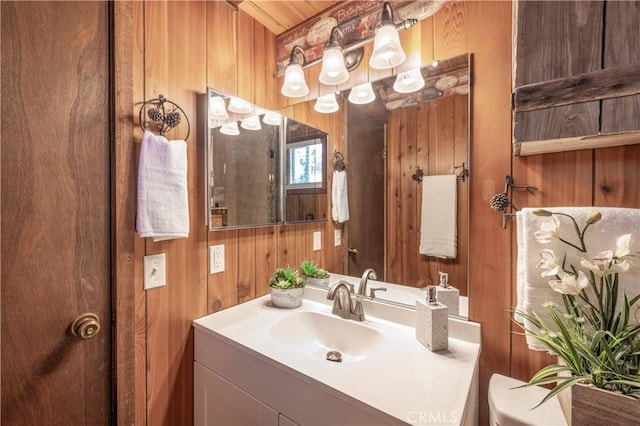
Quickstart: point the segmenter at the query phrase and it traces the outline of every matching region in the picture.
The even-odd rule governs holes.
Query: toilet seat
[[[534,386],[517,389],[512,388],[524,385],[525,382],[494,373],[490,380],[488,394],[488,400],[492,425],[505,426],[566,426],[567,424],[557,397],[554,397],[537,408],[532,410],[548,393],[550,389]]]

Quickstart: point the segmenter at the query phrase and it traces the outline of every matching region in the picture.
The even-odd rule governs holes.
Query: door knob
[[[351,256],[356,256],[358,253],[358,249],[356,248],[348,248],[348,254]]]
[[[73,335],[81,339],[89,339],[93,337],[99,333],[100,327],[99,319],[97,315],[93,313],[85,313],[75,318],[71,324],[70,329]]]

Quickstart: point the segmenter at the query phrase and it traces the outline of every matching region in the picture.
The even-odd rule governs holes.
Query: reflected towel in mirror
[[[138,181],[137,231],[141,238],[153,237],[155,241],[182,238],[187,238],[189,234],[189,216],[187,182],[187,151],[186,142],[181,140],[169,141],[164,137],[145,131],[143,136],[139,160]]]
[[[343,223],[349,220],[349,212],[348,197],[346,173],[345,171],[333,171],[332,188],[332,218],[335,223]]]
[[[443,175],[425,176],[422,180],[422,187],[421,222],[419,253],[424,255],[445,258],[455,259],[457,254],[457,178],[455,174]]]

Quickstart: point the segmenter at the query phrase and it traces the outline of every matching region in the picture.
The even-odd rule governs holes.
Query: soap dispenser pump
[[[438,301],[448,307],[449,313],[459,315],[459,290],[449,285],[448,278],[448,273],[439,271],[439,284],[437,288],[437,297]]]
[[[443,350],[448,348],[448,307],[437,301],[437,291],[435,286],[428,286],[426,304],[420,301],[416,301],[416,339],[432,351],[436,351]]]

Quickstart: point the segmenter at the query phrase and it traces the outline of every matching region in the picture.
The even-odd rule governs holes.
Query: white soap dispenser
[[[448,348],[448,307],[437,301],[437,291],[435,286],[427,286],[427,297],[426,304],[420,301],[416,301],[416,339],[432,351],[436,351],[443,350]]]
[[[439,276],[439,285],[437,288],[437,298],[439,302],[447,306],[450,314],[459,315],[459,290],[449,285],[448,278],[448,274],[444,272],[438,272]]]

